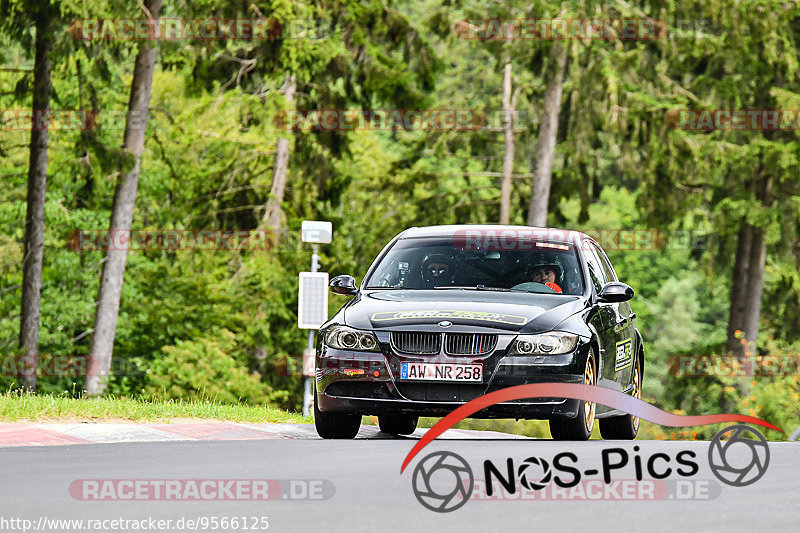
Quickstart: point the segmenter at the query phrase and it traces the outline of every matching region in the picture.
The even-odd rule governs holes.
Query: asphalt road
[[[437,440],[424,449],[401,476],[399,467],[417,439],[330,441],[310,439],[280,439],[264,441],[234,441],[129,443],[16,448],[0,448],[0,471],[4,477],[0,491],[0,530],[21,530],[22,522],[2,522],[16,518],[31,520],[31,529],[78,530],[54,526],[52,519],[170,519],[170,531],[195,530],[186,526],[186,519],[248,517],[248,530],[240,523],[230,530],[263,531],[264,521],[254,527],[255,517],[267,517],[268,531],[376,532],[383,531],[749,531],[797,530],[800,519],[800,445],[793,443],[772,443],[768,469],[762,478],[748,487],[733,487],[719,483],[707,464],[708,442],[672,442],[660,441],[563,443],[540,440]],[[639,455],[645,463],[657,451],[672,457],[684,450],[695,451],[700,468],[688,487],[680,476],[672,475],[665,481],[672,497],[662,493],[657,501],[597,501],[561,494],[556,501],[468,501],[464,506],[450,513],[437,513],[424,508],[413,495],[412,480],[415,464],[434,450],[452,451],[466,459],[478,478],[482,478],[484,459],[504,467],[509,456],[518,464],[531,455],[550,460],[560,452],[570,451],[576,454],[580,468],[601,467],[601,450],[621,446],[630,453],[630,466],[614,472],[614,479],[634,479],[633,456]],[[274,501],[82,501],[69,492],[85,479],[95,480],[236,479],[325,480],[323,490],[336,489],[328,499],[284,499],[279,491]],[[294,496],[302,496],[303,486],[314,492],[319,485],[293,484]],[[734,450],[733,462],[749,459],[748,448]],[[680,500],[699,488],[711,496]],[[127,529],[108,522],[98,530],[122,531]],[[597,488],[603,475],[592,477],[597,497]],[[611,490],[611,498],[622,490]],[[182,517],[183,530],[176,527]]]

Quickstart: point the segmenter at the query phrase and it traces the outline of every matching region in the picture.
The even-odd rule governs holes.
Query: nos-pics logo
[[[473,471],[465,459],[459,455],[448,451],[438,451],[425,456],[415,467],[412,478],[412,488],[417,499],[425,508],[442,513],[451,512],[465,505],[472,495],[475,484]],[[766,438],[758,431],[747,425],[737,424],[721,430],[713,438],[708,449],[708,459],[711,470],[720,481],[731,486],[742,487],[755,483],[764,475],[769,464],[770,454]],[[582,475],[602,475],[605,483],[611,482],[611,473],[628,465],[628,452],[620,447],[603,451],[603,469],[580,470],[575,467],[577,456],[569,452],[559,453],[551,463],[540,457],[528,457],[515,468],[511,468],[513,459],[507,459],[509,474],[516,474],[516,479],[505,479],[502,485],[513,493],[517,484],[527,490],[540,491],[554,481],[561,486],[572,486],[579,483]],[[644,470],[654,479],[664,479],[674,472],[684,477],[696,475],[700,468],[693,459],[697,456],[692,450],[678,452],[675,464],[670,463],[670,458],[665,453],[654,453],[646,461],[638,456],[634,457],[637,479],[641,481]],[[501,470],[488,460],[484,462],[484,471],[497,473]],[[562,455],[574,463],[569,465],[559,460]],[[567,474],[568,483],[559,478],[558,473]],[[486,487],[490,487],[490,480],[486,479]]]
[[[741,487],[754,483],[764,475],[769,464],[770,454],[766,438],[758,431],[749,426],[740,424],[731,426],[720,431],[714,437],[709,448],[708,459],[712,471],[719,480],[729,485]],[[736,462],[729,451],[736,448],[749,448],[750,461]],[[750,438],[748,434],[754,437]]]
[[[440,451],[429,454],[418,463],[414,470],[412,480],[412,486],[416,497],[423,506],[433,511],[445,513],[458,509],[468,501],[474,488],[474,477],[471,469],[467,462],[460,456],[454,453],[446,451]]]

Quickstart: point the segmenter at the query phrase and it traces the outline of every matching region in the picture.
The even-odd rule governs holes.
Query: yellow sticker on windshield
[[[527,317],[497,313],[482,312],[472,311],[443,310],[416,310],[412,311],[382,312],[372,314],[371,321],[389,321],[423,319],[456,319],[481,321],[502,323],[516,325],[523,325],[528,321]]]

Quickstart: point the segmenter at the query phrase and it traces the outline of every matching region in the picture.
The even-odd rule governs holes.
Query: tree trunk
[[[757,354],[758,327],[763,289],[763,277],[766,259],[766,244],[764,230],[758,227],[754,227],[744,222],[739,235],[739,243],[737,243],[737,255],[733,273],[731,297],[731,312],[729,318],[727,348],[736,355],[745,355],[745,347],[749,353]],[[761,205],[767,206],[771,200],[772,180],[771,176],[758,176],[762,172],[758,170],[755,182],[757,188],[756,196]],[[742,330],[746,345],[734,337],[736,330]],[[740,265],[740,261],[746,262],[746,266]]]
[[[749,350],[752,354],[757,354],[759,321],[763,288],[763,277],[766,260],[766,248],[765,233],[762,228],[753,228],[750,252],[750,263],[748,281],[743,314],[743,329]],[[758,188],[757,194],[761,205],[768,206],[771,200],[773,178],[767,175],[756,181]]]
[[[763,284],[763,277],[766,255],[766,246],[764,232],[761,228],[753,228],[752,243],[751,241],[749,275],[747,281],[747,289],[744,300],[743,325],[743,330],[749,352],[753,354],[757,353],[758,325],[760,313]]]
[[[744,312],[745,296],[747,289],[747,281],[749,279],[750,251],[753,232],[753,227],[743,222],[738,232],[737,245],[731,288],[729,317],[726,348],[728,352],[738,356],[744,356],[744,346],[736,336],[736,331],[744,329]]]
[[[274,232],[275,243],[277,243],[282,225],[282,211],[281,206],[284,197],[286,182],[290,148],[290,140],[286,137],[280,137],[277,142],[274,161],[272,182],[270,193],[262,223]],[[289,75],[286,80],[281,90],[284,94],[286,102],[290,107],[294,104],[296,87],[296,80],[295,75]]]
[[[500,216],[499,220],[500,224],[509,224],[510,216],[510,203],[514,154],[514,112],[511,95],[512,89],[512,66],[509,54],[507,53],[505,59],[502,102],[504,117],[504,139],[505,143],[504,150],[503,170],[501,186],[500,211]]]
[[[48,136],[49,105],[51,89],[51,61],[49,55],[53,46],[52,23],[52,16],[48,8],[44,8],[36,15],[36,23],[32,130],[31,134],[27,198],[27,210],[25,226],[20,332],[18,344],[26,357],[25,371],[19,376],[25,391],[34,392],[36,388],[36,371],[38,360],[38,340],[40,320],[40,302],[42,281],[43,253],[43,238],[45,226],[45,212]]]
[[[579,170],[580,202],[580,209],[578,217],[578,224],[585,224],[589,219],[590,190],[591,181],[596,178],[589,177],[589,170],[585,162],[580,161],[578,165]]]
[[[550,52],[550,64],[552,71],[545,91],[536,157],[533,170],[534,175],[531,198],[527,220],[528,226],[545,226],[551,185],[552,170],[563,84],[567,53],[567,48],[555,41]]]
[[[88,395],[102,394],[106,387],[106,381],[110,371],[128,244],[127,237],[131,226],[140,170],[141,156],[143,151],[152,80],[156,57],[156,51],[153,42],[143,42],[136,57],[123,144],[123,149],[133,162],[132,170],[122,173],[117,184],[109,228],[109,244],[103,268],[93,334],[91,342],[85,390]],[[163,0],[146,0],[147,17],[158,17]]]

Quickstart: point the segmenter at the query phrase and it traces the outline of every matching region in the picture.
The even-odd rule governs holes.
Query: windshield
[[[478,290],[510,290],[540,293],[577,295],[583,293],[583,281],[574,247],[571,243],[556,242],[526,242],[517,246],[504,241],[502,249],[466,249],[449,238],[409,238],[398,240],[382,259],[365,283],[366,288],[427,289],[454,290],[460,288]]]

